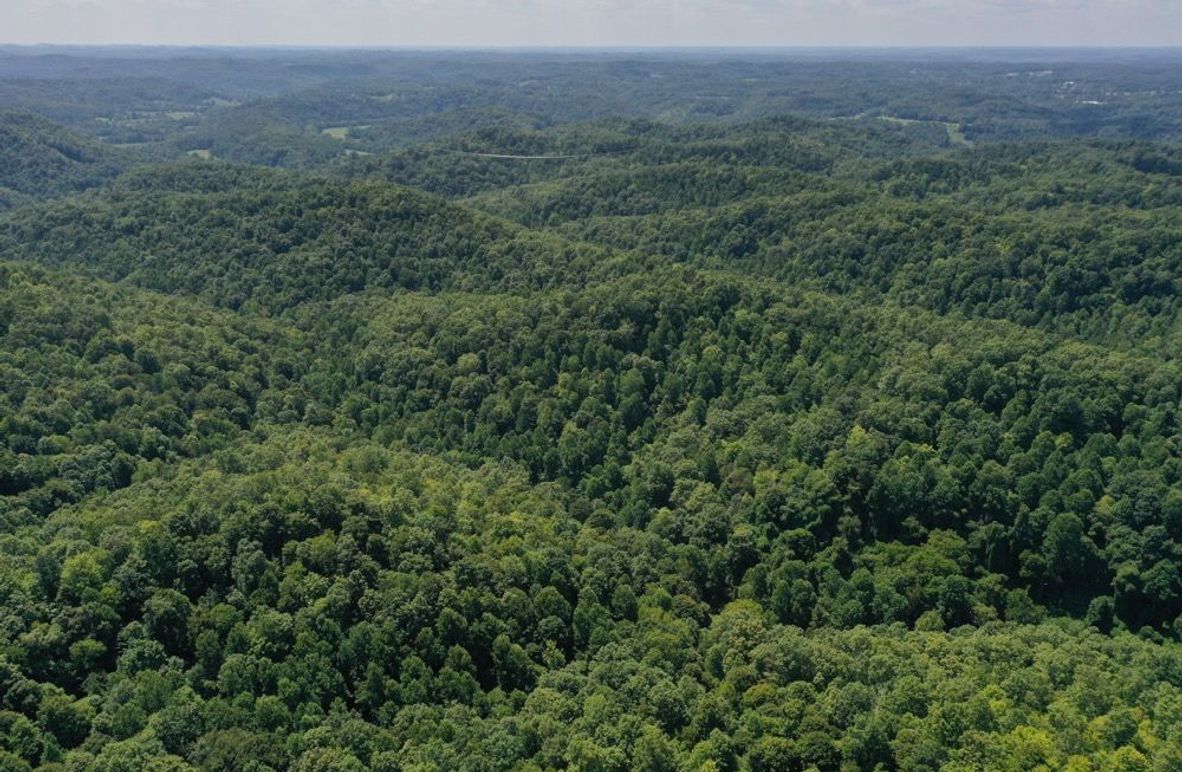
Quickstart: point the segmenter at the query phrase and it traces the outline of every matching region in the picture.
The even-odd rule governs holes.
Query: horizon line
[[[239,44],[213,43],[63,43],[51,42],[21,43],[0,41],[0,49],[189,49],[355,51],[764,51],[768,52],[809,51],[895,51],[899,50],[956,51],[1052,51],[1073,50],[1096,51],[1149,50],[1182,51],[1182,44],[1052,44],[1034,45],[1012,44],[840,44],[807,45],[799,44],[771,45],[743,44],[667,44],[645,45],[617,44],[374,44],[259,43]]]

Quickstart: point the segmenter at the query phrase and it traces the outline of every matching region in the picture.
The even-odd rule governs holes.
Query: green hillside
[[[116,152],[107,146],[35,115],[19,113],[0,113],[0,211],[29,199],[56,196],[98,186],[115,175],[122,165]]]
[[[889,58],[858,91],[840,91],[866,63],[633,59],[421,53],[422,61],[361,52],[203,52],[157,65],[194,109],[171,119],[135,90],[152,51],[92,61],[105,90],[69,114],[79,128],[151,132],[152,147],[119,151],[36,117],[6,117],[0,252],[0,771],[647,770],[651,772],[1173,770],[1182,768],[1182,328],[1182,151],[1167,138],[1179,115],[1165,89],[1177,74],[1147,54],[1123,70],[1084,58],[1065,71],[1128,90],[1126,103],[1087,123],[1041,78],[991,80],[1024,63],[973,64],[957,75],[935,53],[930,74]],[[0,69],[23,68],[18,94],[45,101],[76,88],[75,60],[13,62],[0,51]],[[946,123],[979,121],[955,143]],[[174,156],[213,147],[208,160]]]
[[[376,182],[349,183],[302,178],[264,170],[245,170],[217,163],[191,163],[129,174],[103,194],[27,208],[0,222],[0,249],[9,257],[83,269],[103,278],[127,280],[158,291],[198,295],[222,306],[274,312],[314,299],[328,299],[369,288],[424,290],[545,286],[567,281],[574,283],[608,257],[603,250],[533,233],[414,190]]]

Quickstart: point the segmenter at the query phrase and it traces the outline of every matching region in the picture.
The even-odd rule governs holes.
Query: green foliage
[[[531,234],[414,191],[376,183],[331,184],[264,172],[200,163],[130,176],[102,198],[74,200],[20,211],[0,227],[0,249],[12,256],[58,265],[84,264],[105,279],[133,279],[137,284],[170,293],[198,295],[230,308],[273,313],[309,301],[369,289],[481,289],[491,286],[526,288],[581,281],[581,274],[605,259],[603,251]]]
[[[912,75],[897,62],[830,65],[678,60],[502,61],[491,55],[426,67],[388,54],[304,54],[302,76],[273,70],[280,53],[206,55],[202,87],[170,97],[195,109],[157,115],[125,76],[94,84],[107,101],[56,102],[77,91],[69,78],[0,89],[76,126],[105,115],[104,135],[153,137],[141,161],[212,146],[223,161],[160,163],[123,174],[100,190],[42,202],[105,181],[109,149],[86,139],[84,165],[0,166],[29,183],[0,225],[0,770],[484,770],[1177,769],[1182,758],[1182,461],[1177,317],[1178,149],[1154,138],[1170,133],[1168,88],[1155,108],[1132,95],[1169,78],[1143,61],[1124,74],[1077,61],[1071,71],[1129,92],[1125,105],[1082,116],[1039,74],[1004,80],[981,64]],[[10,119],[35,146],[67,137],[40,118]],[[874,69],[888,104],[833,85]],[[1038,125],[1053,136],[1113,134],[1139,139],[990,143],[1027,136]],[[996,116],[939,77],[995,95]],[[734,75],[733,101],[711,97],[703,84]],[[155,55],[142,51],[117,66],[138,73]],[[234,165],[226,160],[320,170],[317,174]],[[340,89],[334,66],[367,72]],[[485,86],[463,86],[461,75],[479,64]],[[231,85],[226,62],[240,64],[242,85]],[[160,77],[195,77],[173,62]],[[811,82],[811,102],[789,92]]]
[[[0,112],[0,211],[31,199],[51,197],[95,187],[115,176],[126,161],[113,149],[91,138],[77,134],[36,115],[21,113]]]

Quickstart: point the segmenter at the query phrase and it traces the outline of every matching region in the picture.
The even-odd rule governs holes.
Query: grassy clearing
[[[900,118],[889,116],[879,116],[879,120],[902,125],[936,124],[944,127],[947,133],[949,141],[955,145],[969,146],[973,143],[965,137],[961,124],[953,122],[933,121]]]
[[[331,138],[339,140],[346,140],[351,130],[362,130],[370,128],[369,124],[352,126],[330,127],[322,129],[322,134]]]

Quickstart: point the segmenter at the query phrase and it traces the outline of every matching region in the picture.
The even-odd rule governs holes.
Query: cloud
[[[1182,3],[1177,0],[359,0],[0,0],[5,5],[1,42],[216,44],[452,45],[1182,45]]]

